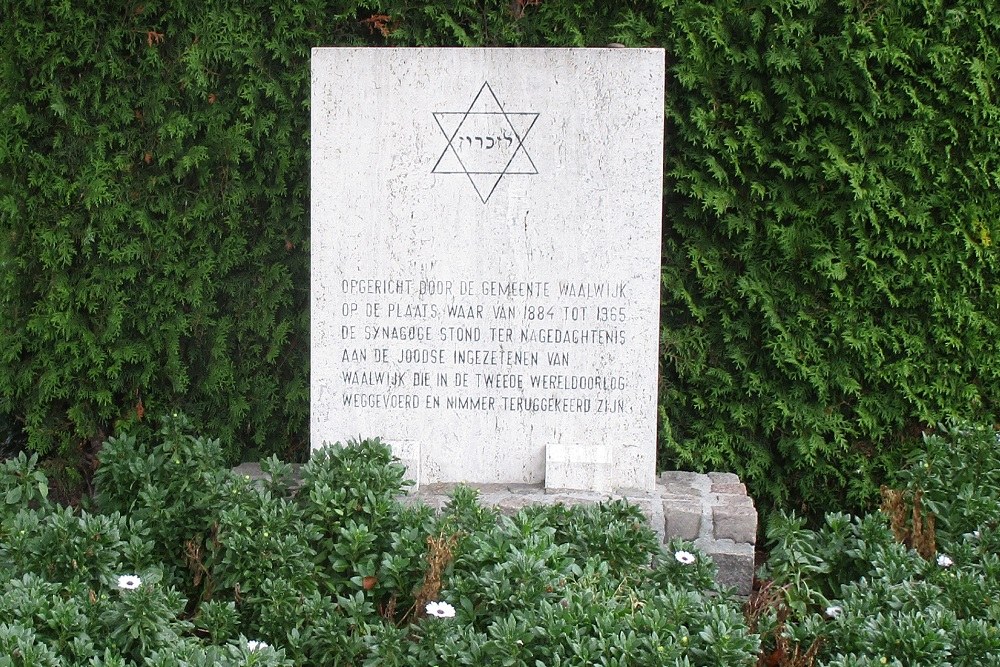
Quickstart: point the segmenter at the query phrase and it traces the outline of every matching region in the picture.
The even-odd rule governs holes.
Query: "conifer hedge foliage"
[[[28,0],[4,3],[0,26],[0,411],[21,420],[35,449],[72,455],[149,411],[183,410],[226,444],[231,459],[243,452],[303,453],[308,435],[308,149],[309,49],[318,45],[513,46],[663,46],[668,57],[661,389],[661,464],[731,470],[744,476],[759,499],[822,509],[870,500],[885,467],[892,464],[917,428],[947,416],[996,419],[1000,394],[1000,52],[993,0],[630,0],[621,2],[552,0],[311,0],[88,2]]]

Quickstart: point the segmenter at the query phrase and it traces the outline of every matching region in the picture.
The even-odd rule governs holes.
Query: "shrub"
[[[95,501],[102,511],[118,513],[145,525],[156,556],[165,566],[168,584],[183,587],[189,580],[196,585],[202,583],[198,577],[201,556],[215,528],[216,513],[231,481],[231,474],[222,468],[223,458],[218,440],[196,437],[190,434],[191,424],[184,414],[175,413],[164,417],[158,436],[160,442],[153,446],[128,434],[111,438],[102,446],[100,467],[95,476]],[[191,580],[190,573],[194,573],[197,584]]]
[[[914,454],[909,467],[897,475],[911,503],[907,517],[921,523],[931,533],[910,548],[913,532],[901,531],[895,505],[861,519],[829,514],[825,525],[817,531],[804,530],[799,520],[776,517],[768,531],[773,547],[767,567],[784,594],[767,621],[776,645],[808,647],[818,641],[818,665],[842,667],[879,664],[902,665],[988,665],[1000,659],[1000,637],[995,629],[1000,617],[1000,538],[1000,488],[992,481],[1000,465],[994,429],[960,424],[940,427],[939,432],[925,434],[926,447]],[[979,501],[968,504],[961,491],[972,477],[981,477]],[[957,456],[965,456],[985,468],[975,473]],[[913,512],[916,493],[928,499]]]
[[[1000,441],[1000,434],[991,427],[967,422],[951,422],[938,425],[937,429],[923,434],[920,446],[914,448],[909,454],[908,464],[893,475],[893,484],[910,492],[911,504],[914,491],[920,493],[922,506],[935,517],[934,530],[938,541],[946,544],[962,541],[963,536],[985,528],[996,526],[1000,518],[997,507],[1000,502],[1000,458],[996,451]]]
[[[327,448],[305,469],[297,492],[284,464],[271,460],[272,480],[260,484],[208,464],[220,459],[215,441],[190,434],[184,416],[167,418],[157,444],[134,440],[141,456],[111,442],[103,450],[102,503],[119,503],[126,511],[101,514],[53,505],[35,457],[19,456],[0,465],[0,493],[19,497],[0,506],[0,645],[14,665],[251,665],[362,664],[375,666],[482,665],[683,664],[710,667],[763,664],[838,667],[870,665],[980,665],[1000,659],[1000,501],[998,435],[992,428],[957,423],[940,426],[895,477],[885,511],[860,517],[831,513],[817,530],[806,529],[803,517],[775,514],[769,524],[770,556],[766,572],[771,578],[741,614],[740,602],[715,586],[711,561],[681,540],[660,547],[636,508],[617,501],[580,508],[534,506],[509,517],[479,505],[474,490],[459,487],[442,513],[399,504],[403,473],[385,445],[375,440]],[[178,469],[219,485],[193,484],[183,490],[198,520],[184,522],[145,487],[176,485]],[[178,568],[169,559],[203,525],[212,526],[199,557]],[[321,511],[316,498],[331,494],[333,511]],[[963,490],[972,483],[979,491],[972,503]],[[131,492],[109,491],[112,480]]]
[[[635,508],[620,502],[575,509],[559,506],[529,509],[508,517],[479,505],[474,490],[458,488],[443,513],[400,505],[403,469],[377,439],[326,448],[301,470],[301,485],[296,488],[284,463],[268,462],[274,478],[260,484],[221,468],[218,442],[192,434],[184,415],[170,415],[153,441],[124,434],[102,447],[96,507],[105,514],[55,506],[44,496],[45,480],[33,458],[22,457],[0,466],[0,490],[20,489],[21,502],[0,505],[0,646],[32,665],[260,665],[363,664],[376,665],[475,664],[628,664],[753,665],[758,641],[743,622],[738,603],[714,587],[712,564],[688,544],[676,542],[663,551]],[[427,614],[430,601],[443,608],[453,602],[453,619]]]

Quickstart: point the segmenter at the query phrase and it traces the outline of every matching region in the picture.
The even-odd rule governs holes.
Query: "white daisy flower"
[[[270,647],[268,644],[262,641],[248,640],[247,645],[248,650],[252,652],[262,651]]]
[[[434,616],[440,618],[451,618],[455,616],[455,610],[453,606],[446,602],[428,602],[425,608],[426,612],[429,616]]]
[[[120,575],[117,580],[117,587],[121,590],[137,590],[142,584],[141,578],[135,575]]]
[[[680,550],[675,553],[675,559],[683,565],[689,565],[695,563],[696,559],[695,555],[690,552],[684,550]]]
[[[954,562],[950,557],[945,554],[940,554],[937,558],[937,564],[941,567],[946,568],[952,566]]]

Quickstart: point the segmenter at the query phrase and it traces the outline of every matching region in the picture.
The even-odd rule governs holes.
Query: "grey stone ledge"
[[[665,519],[664,535],[667,540],[677,538],[694,542],[700,535],[703,512],[702,504],[696,501],[688,500],[677,501],[669,500],[663,500],[663,511]]]
[[[720,505],[746,507],[754,507],[753,501],[749,496],[732,494],[714,494],[713,505]]]
[[[742,484],[739,478],[735,473],[721,472],[710,472],[706,473],[713,483],[724,484]]]

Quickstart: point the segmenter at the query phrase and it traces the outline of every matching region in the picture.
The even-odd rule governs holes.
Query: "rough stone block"
[[[666,539],[678,538],[690,541],[696,540],[700,535],[702,516],[702,507],[700,502],[689,500],[663,500],[665,535]]]
[[[748,596],[752,591],[754,571],[754,549],[752,545],[743,543],[736,543],[730,540],[710,540],[703,538],[695,541],[695,546],[711,558],[718,569],[716,580],[720,585],[734,588],[739,595]]]
[[[504,515],[511,516],[528,507],[539,505],[552,505],[561,501],[558,497],[549,496],[540,492],[535,495],[513,494],[506,494],[496,497],[488,497],[482,499],[482,504],[496,507]]]
[[[757,513],[753,507],[725,505],[717,505],[712,508],[714,537],[718,540],[728,539],[738,543],[755,544],[757,527]]]
[[[749,496],[732,494],[714,494],[713,505],[725,505],[735,507],[754,507],[753,501]]]
[[[689,495],[700,495],[708,491],[711,485],[711,481],[707,476],[695,473],[680,471],[669,471],[661,474],[660,479],[660,489],[664,491],[668,494]]]
[[[660,481],[669,488],[670,484],[676,484],[684,486],[695,486],[705,478],[705,475],[693,472],[685,471],[663,471],[660,475]]]

